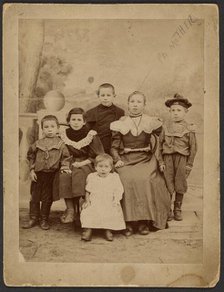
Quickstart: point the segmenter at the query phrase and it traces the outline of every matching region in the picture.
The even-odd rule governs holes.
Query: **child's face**
[[[184,107],[180,105],[172,105],[170,108],[170,115],[172,120],[176,122],[178,122],[184,120],[185,116],[187,112],[187,109]]]
[[[112,105],[113,99],[115,96],[115,95],[112,88],[108,87],[109,88],[100,88],[98,96],[100,100],[101,104],[108,107]]]
[[[97,172],[100,177],[105,177],[109,174],[112,169],[110,162],[108,160],[105,160],[98,162],[95,168]]]
[[[47,120],[43,122],[43,128],[42,130],[45,137],[55,137],[58,131],[58,126],[55,120]]]
[[[70,118],[69,124],[72,129],[75,130],[80,130],[85,124],[85,120],[84,122],[83,115],[81,114],[72,114]]]
[[[140,94],[136,94],[132,96],[131,96],[128,103],[128,106],[130,114],[135,115],[141,114],[143,111],[145,106],[145,102],[144,97]]]

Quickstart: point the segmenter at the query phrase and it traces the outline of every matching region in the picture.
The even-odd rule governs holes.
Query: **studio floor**
[[[184,220],[179,222],[174,220],[169,222],[169,228],[161,231],[153,232],[144,236],[137,234],[127,238],[121,233],[114,233],[114,242],[109,242],[105,240],[102,232],[98,231],[94,232],[91,242],[83,242],[81,239],[81,231],[80,227],[75,227],[73,223],[65,224],[60,223],[60,216],[65,208],[63,200],[53,203],[50,219],[51,228],[47,231],[41,230],[39,226],[29,229],[22,229],[22,225],[28,218],[28,211],[29,197],[24,194],[24,187],[20,200],[20,235],[19,242],[21,259],[26,261],[35,262],[45,262],[66,263],[71,262],[75,263],[79,262],[102,263],[180,263],[184,264],[193,263],[201,263],[203,258],[203,227],[202,223],[203,215],[203,211],[202,189],[196,186],[191,185],[184,199],[183,208],[183,214]]]

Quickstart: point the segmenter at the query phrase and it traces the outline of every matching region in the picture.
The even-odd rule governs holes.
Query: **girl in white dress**
[[[95,166],[96,172],[89,174],[87,178],[86,185],[86,194],[85,201],[83,204],[80,218],[81,222],[82,228],[84,228],[82,235],[82,240],[90,241],[92,236],[92,229],[96,228],[99,229],[105,229],[105,238],[109,241],[113,241],[113,235],[111,230],[121,230],[125,229],[125,224],[120,202],[122,198],[123,190],[123,186],[117,173],[111,171],[113,167],[113,161],[111,156],[107,154],[101,154],[96,157],[95,162]]]

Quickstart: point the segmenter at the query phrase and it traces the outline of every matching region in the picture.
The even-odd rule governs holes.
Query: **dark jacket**
[[[124,116],[124,110],[118,107],[113,104],[109,107],[106,107],[101,104],[87,111],[86,116],[87,124],[89,128],[95,130],[98,134],[103,145],[104,149],[106,153],[110,153],[111,143],[111,136],[110,123],[113,123],[112,122],[120,119],[120,117]]]
[[[37,172],[41,171],[46,172],[52,172],[57,170],[61,168],[69,169],[69,165],[70,155],[68,150],[63,141],[59,137],[49,138],[45,137],[36,141],[29,149],[27,154],[27,158],[29,162],[30,170],[34,169]]]
[[[160,136],[160,150],[162,155],[167,154],[171,154],[178,153],[182,155],[187,156],[187,165],[192,168],[194,160],[197,150],[197,145],[195,133],[195,126],[184,121],[178,122],[180,123],[175,123],[169,120],[163,124],[163,129]],[[163,160],[161,156],[160,164],[163,164]]]

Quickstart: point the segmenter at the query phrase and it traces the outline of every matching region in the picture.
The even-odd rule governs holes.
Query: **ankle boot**
[[[183,220],[181,208],[182,202],[174,202],[174,220],[178,221],[182,221]]]
[[[134,231],[132,225],[130,223],[126,223],[126,228],[123,233],[126,237],[130,237],[129,236],[133,235]]]
[[[27,223],[22,226],[23,229],[27,229],[31,228],[35,226],[39,223],[40,209],[40,203],[38,202],[39,203],[34,202],[30,202],[30,211],[29,213],[30,219]]]
[[[27,229],[31,228],[35,226],[39,223],[39,218],[35,217],[31,218],[30,217],[29,221],[22,226],[23,229]]]
[[[183,194],[179,193],[176,193],[174,205],[174,220],[178,221],[182,221],[183,220],[181,208],[183,199]]]
[[[92,237],[92,229],[91,228],[87,228],[83,230],[82,234],[81,239],[85,241],[91,241]]]
[[[40,219],[40,225],[41,229],[46,230],[48,230],[50,227],[48,221],[51,205],[53,203],[46,202],[42,202],[41,209],[40,214],[41,212]]]
[[[109,230],[105,230],[105,236],[106,240],[111,241],[113,241],[113,235],[111,231]]]
[[[40,225],[41,229],[46,230],[50,229],[50,226],[48,222],[48,218],[45,218],[43,216],[40,222]]]
[[[147,224],[147,221],[143,220],[145,221],[142,220],[140,221],[138,221],[138,230],[139,234],[144,235],[150,234],[149,233],[149,228]]]

